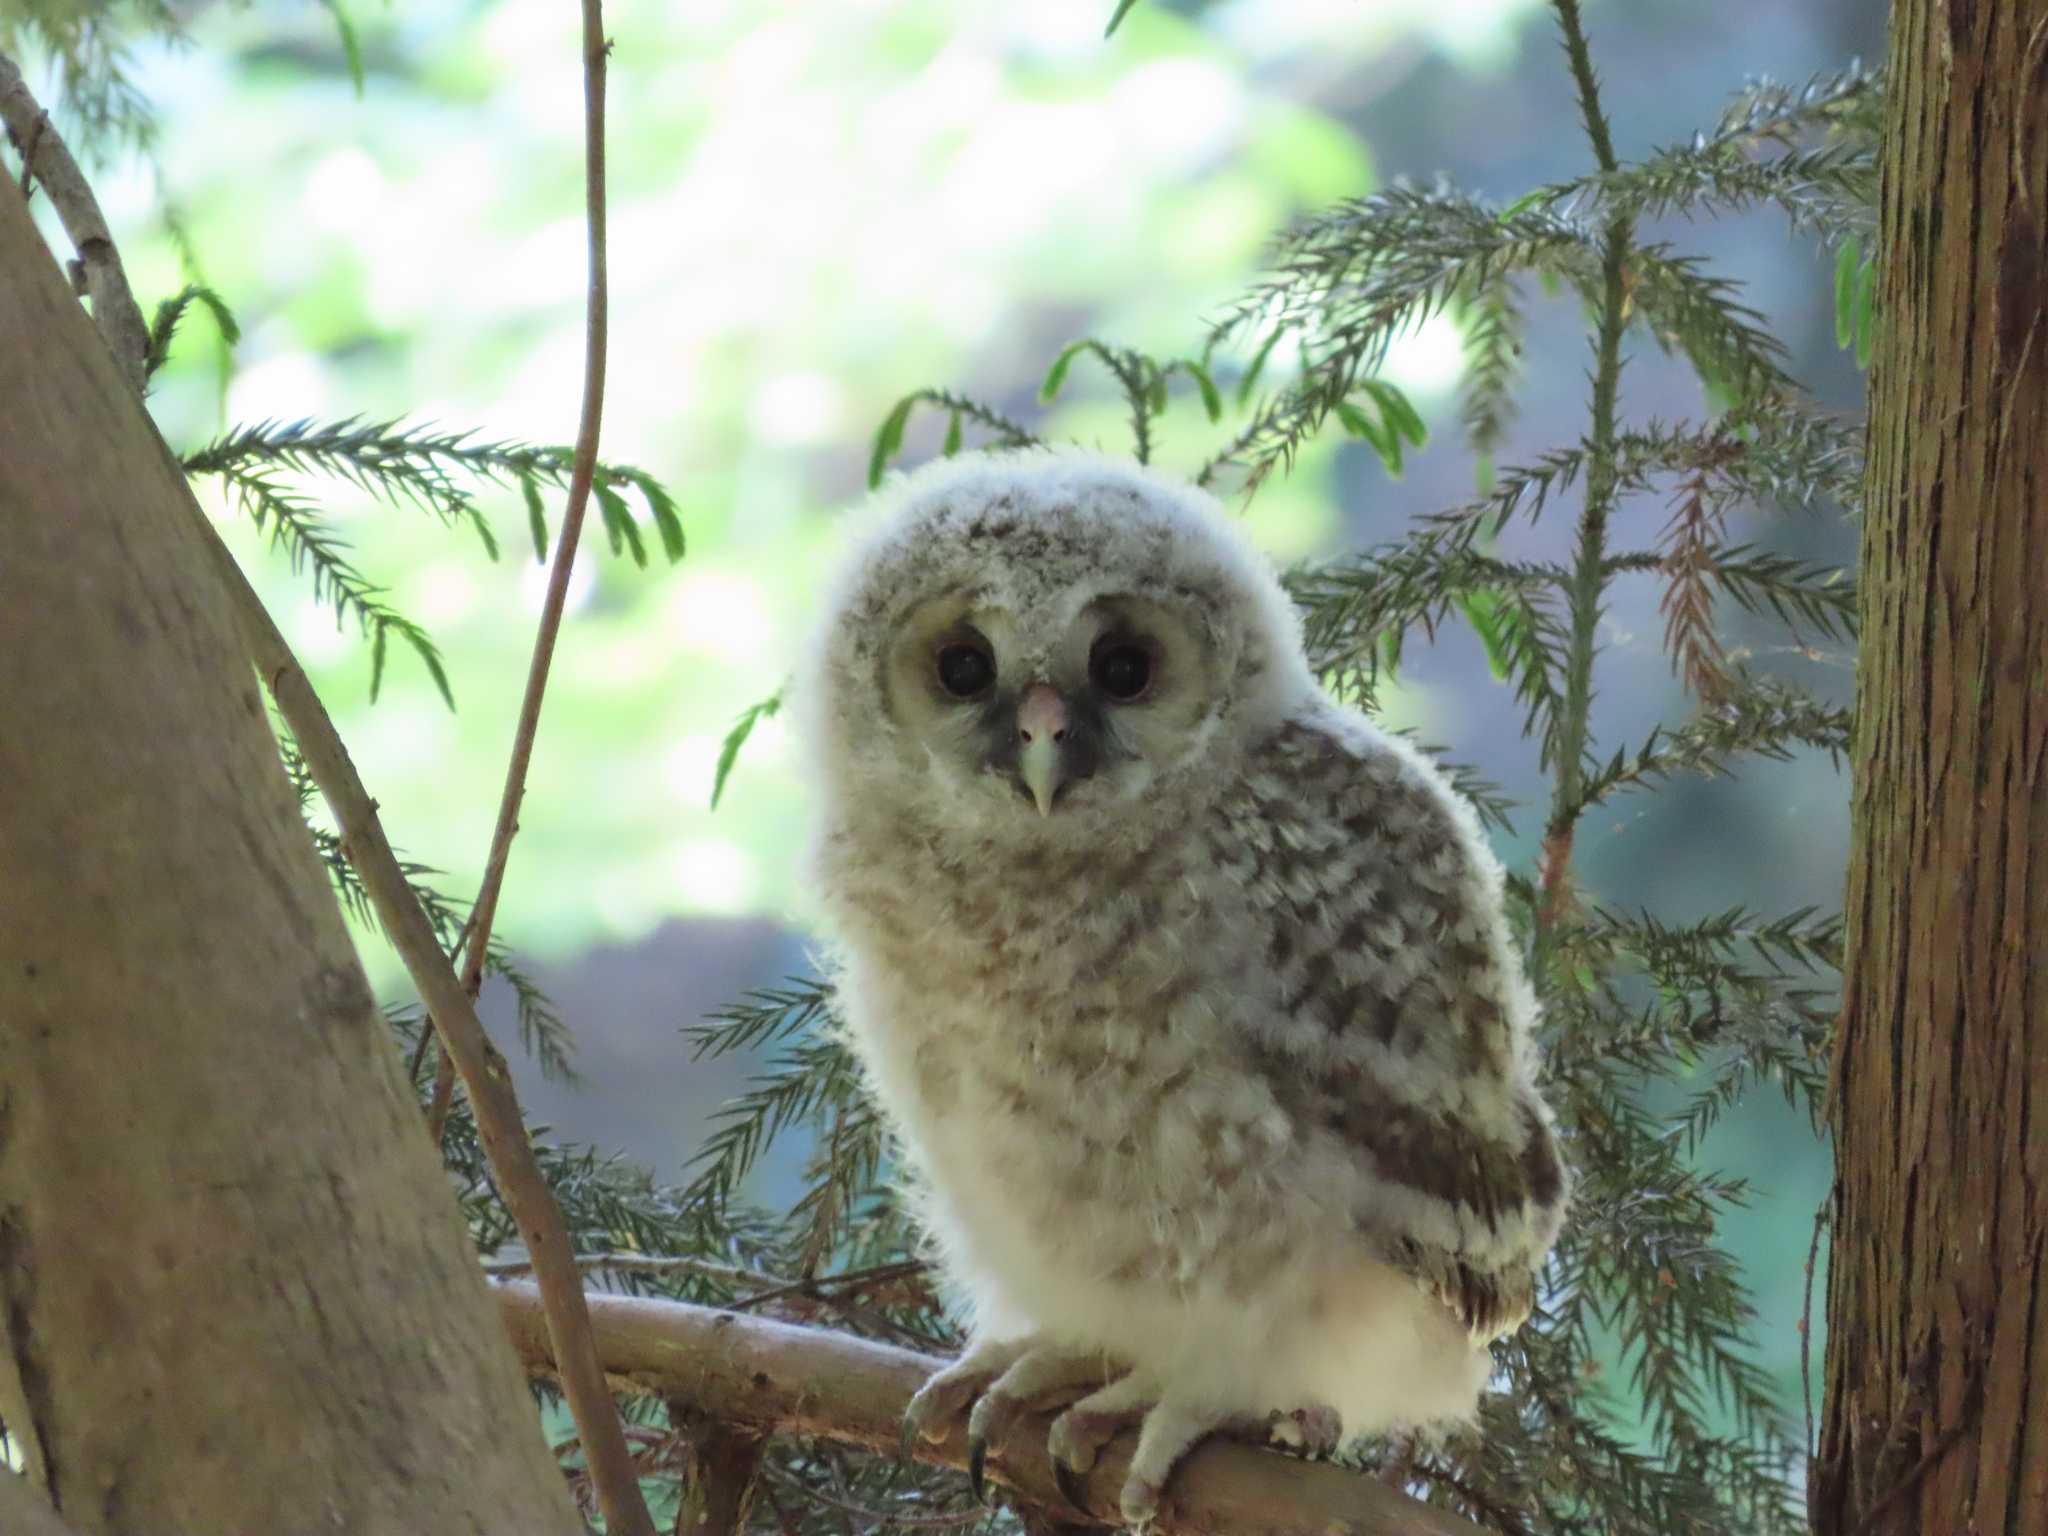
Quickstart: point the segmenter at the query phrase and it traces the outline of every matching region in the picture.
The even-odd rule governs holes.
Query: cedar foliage
[[[1246,499],[1331,431],[1365,443],[1392,471],[1427,434],[1418,412],[1377,371],[1394,339],[1441,311],[1463,324],[1466,368],[1457,419],[1479,473],[1472,501],[1416,514],[1398,537],[1287,572],[1315,664],[1332,691],[1371,710],[1413,636],[1464,622],[1521,704],[1524,733],[1551,782],[1541,867],[1509,873],[1510,912],[1542,1000],[1545,1081],[1581,1182],[1534,1319],[1495,1348],[1498,1376],[1477,1428],[1440,1446],[1372,1445],[1351,1454],[1412,1492],[1510,1536],[1803,1531],[1804,1437],[1743,1344],[1753,1316],[1737,1260],[1717,1239],[1717,1218],[1745,1189],[1693,1160],[1700,1138],[1742,1095],[1767,1082],[1815,1115],[1841,948],[1835,913],[1730,911],[1690,924],[1606,907],[1571,879],[1572,837],[1587,811],[1680,775],[1730,772],[1744,757],[1847,750],[1848,711],[1732,659],[1722,624],[1732,605],[1806,639],[1852,640],[1856,594],[1846,575],[1729,541],[1729,513],[1751,506],[1856,510],[1862,425],[1825,413],[1787,377],[1769,323],[1696,257],[1638,234],[1644,220],[1772,207],[1834,251],[1839,340],[1863,355],[1872,323],[1869,248],[1880,79],[1857,66],[1798,85],[1751,83],[1712,128],[1630,164],[1616,158],[1576,0],[1551,0],[1593,162],[1586,174],[1496,207],[1447,185],[1392,188],[1327,208],[1278,236],[1266,274],[1175,358],[1084,337],[1052,359],[1040,393],[1050,402],[1080,367],[1100,369],[1127,407],[1134,455],[1151,460],[1156,422],[1178,399],[1218,427],[1218,445],[1189,477]],[[539,1137],[544,1165],[595,1286],[783,1315],[942,1352],[960,1343],[889,1183],[885,1132],[830,1028],[830,989],[802,978],[747,996],[688,1032],[699,1057],[746,1051],[762,1060],[750,1089],[718,1114],[683,1186],[666,1188],[619,1158]],[[244,425],[183,457],[190,475],[214,478],[369,648],[373,697],[395,636],[453,701],[432,637],[390,607],[321,514],[312,487],[333,479],[472,533],[493,560],[500,549],[482,494],[517,489],[539,559],[547,546],[545,496],[566,484],[569,450],[357,418]],[[754,1527],[803,1534],[890,1527],[1018,1529],[1014,1511],[975,1505],[956,1475],[793,1437],[769,1445]],[[1666,648],[1697,709],[1636,743],[1595,744],[1589,720],[1605,594],[1628,579],[1660,583]],[[1493,464],[1513,411],[1527,305],[1560,295],[1583,306],[1593,354],[1584,435],[1519,465]],[[24,22],[58,52],[88,122],[137,133],[148,117],[121,77],[111,22],[37,6]],[[944,450],[1038,442],[1032,427],[958,391],[933,385],[904,396],[879,425],[869,469],[879,483],[919,410],[945,415]],[[1696,421],[1621,423],[1625,347],[1642,337],[1695,370],[1712,408]],[[595,492],[611,551],[645,566],[649,550],[626,493],[639,497],[670,561],[684,555],[682,517],[660,483],[631,466],[602,465]],[[448,1118],[442,1150],[481,1256],[503,1271],[514,1235],[464,1104]],[[570,1072],[568,1028],[501,941],[493,939],[487,968],[514,988],[523,1043],[549,1073]],[[656,1403],[627,1405],[655,1503],[673,1505],[684,1449]],[[774,1139],[794,1133],[809,1145],[800,1194],[787,1211],[746,1200],[747,1176]],[[281,749],[341,901],[367,920],[362,893],[287,737]],[[1569,565],[1515,557],[1510,539],[1578,492],[1576,554]],[[197,286],[163,302],[151,332],[153,370],[196,305],[232,344],[235,321],[222,297]],[[386,1010],[424,1105],[433,1093],[419,1010]],[[1518,808],[1468,767],[1444,764],[1492,828],[1512,831]],[[416,890],[451,955],[467,908],[415,867]],[[769,698],[741,717],[717,766],[723,785]],[[1698,1085],[1675,1114],[1649,1107],[1678,1076]],[[1601,1363],[1619,1353],[1624,1381],[1610,1385]]]

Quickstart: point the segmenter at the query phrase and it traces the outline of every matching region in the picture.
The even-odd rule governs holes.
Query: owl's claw
[[[1019,1341],[996,1344],[983,1343],[967,1351],[962,1357],[930,1376],[909,1401],[903,1419],[901,1438],[906,1460],[913,1454],[920,1440],[937,1443],[945,1438],[950,1423],[1025,1351],[1025,1345]]]
[[[988,1504],[985,1470],[987,1443],[984,1439],[970,1436],[969,1444],[968,1473],[970,1488],[977,1503]]]
[[[1093,1516],[1087,1497],[1085,1474],[1070,1466],[1056,1455],[1050,1460],[1054,1479],[1062,1494],[1075,1509],[1084,1515]]]

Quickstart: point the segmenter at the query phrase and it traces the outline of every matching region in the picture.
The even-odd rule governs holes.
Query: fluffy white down
[[[1442,814],[1437,828],[1499,975],[1509,1034],[1490,1084],[1419,1083],[1415,1101],[1459,1105],[1508,1135],[1527,1079],[1530,999],[1497,914],[1499,873],[1471,814],[1423,757],[1323,696],[1302,654],[1297,620],[1269,565],[1207,495],[1121,460],[1081,453],[1046,452],[947,460],[892,483],[871,505],[833,579],[789,704],[822,804],[812,872],[826,909],[844,1029],[898,1138],[928,1232],[980,1338],[1039,1335],[1129,1362],[1167,1395],[1253,1416],[1318,1404],[1336,1408],[1350,1437],[1468,1417],[1490,1372],[1490,1354],[1415,1277],[1381,1261],[1357,1233],[1362,1208],[1427,1242],[1457,1232],[1456,1208],[1373,1176],[1341,1139],[1304,1120],[1284,1081],[1246,1055],[1254,1039],[1293,1051],[1300,1020],[1278,1017],[1282,983],[1267,967],[1262,890],[1229,862],[1234,847],[1339,845],[1337,829],[1240,825],[1256,747],[1291,724],[1326,729],[1347,756],[1378,764]],[[934,584],[973,580],[985,601],[1058,618],[1101,591],[1222,595],[1205,611],[1230,683],[1178,758],[1162,764],[1111,814],[1037,816],[993,799],[957,794],[928,744],[905,738],[876,689],[891,624]],[[1056,536],[1023,560],[960,565],[953,534],[991,506]],[[1554,1212],[1494,1233],[1504,1251],[1541,1253],[1556,1231]],[[1439,1071],[1427,1052],[1398,1070]]]

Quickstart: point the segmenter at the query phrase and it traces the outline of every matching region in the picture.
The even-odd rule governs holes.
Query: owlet
[[[1073,1400],[1052,1425],[1049,1450],[1071,1492],[1118,1428],[1140,1426],[1119,1506],[1133,1524],[1153,1516],[1173,1465],[1207,1433],[1250,1428],[1317,1452],[1348,1438],[1469,1417],[1490,1371],[1489,1343],[1523,1321],[1565,1207],[1567,1179],[1532,1069],[1533,999],[1502,918],[1501,873],[1471,810],[1422,754],[1325,695],[1305,659],[1297,617],[1271,570],[1209,495],[1131,463],[1080,452],[1039,450],[943,460],[887,489],[836,571],[791,699],[822,811],[811,871],[826,908],[845,1030],[895,1134],[925,1232],[969,1311],[970,1348],[912,1402],[909,1429],[934,1433],[970,1403],[975,1457],[1024,1408]]]

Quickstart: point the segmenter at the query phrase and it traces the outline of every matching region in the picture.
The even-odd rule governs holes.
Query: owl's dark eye
[[[980,646],[956,642],[942,647],[937,656],[937,674],[940,683],[947,693],[958,699],[973,699],[986,693],[995,681],[995,665],[992,656]]]
[[[1124,639],[1106,639],[1096,645],[1090,659],[1090,676],[1095,685],[1113,701],[1125,703],[1135,702],[1147,692],[1152,680],[1153,663],[1150,651],[1140,644]]]

